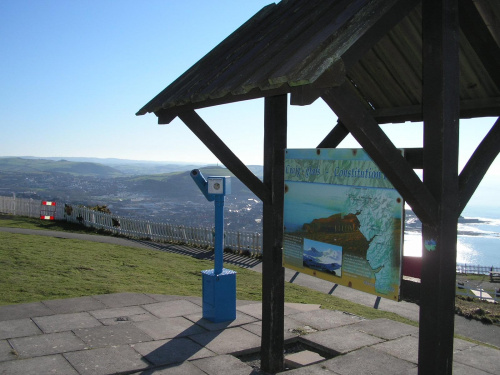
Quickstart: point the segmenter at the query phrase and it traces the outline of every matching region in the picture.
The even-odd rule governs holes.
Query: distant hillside
[[[180,172],[189,171],[196,168],[211,168],[200,162],[189,162],[191,163],[176,161],[153,161],[137,160],[110,158],[69,157],[45,157],[42,159],[56,161],[64,160],[74,162],[83,162],[103,165],[111,167],[121,172],[125,175],[131,175],[138,176],[143,175],[164,174],[174,172]],[[262,178],[263,174],[263,167],[260,165],[248,165],[249,170],[253,172],[257,177]],[[21,159],[36,160],[40,160],[43,158],[39,158],[30,156],[22,156]]]
[[[167,196],[170,198],[176,198],[186,200],[193,200],[193,198],[201,198],[202,196],[198,188],[190,176],[190,170],[183,172],[176,172],[164,174],[147,175],[134,177],[126,177],[118,179],[120,182],[127,185],[129,191],[133,192],[158,196]],[[231,195],[238,196],[243,196],[254,197],[253,193],[228,170],[221,167],[209,167],[200,169],[205,178],[211,176],[231,176]]]
[[[28,159],[17,157],[13,158],[0,158],[0,171],[3,172],[30,173],[41,173],[45,172],[50,173],[66,173],[77,176],[88,176],[104,178],[111,178],[121,176],[124,174],[115,168],[100,164],[87,162],[75,162],[64,160],[58,160],[58,161],[42,159]]]

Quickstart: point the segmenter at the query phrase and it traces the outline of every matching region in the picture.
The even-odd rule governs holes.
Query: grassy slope
[[[0,281],[0,305],[31,302],[49,299],[67,298],[108,293],[127,292],[135,292],[201,296],[201,270],[213,268],[213,263],[180,255],[155,251],[84,241],[29,235],[12,234],[0,232],[0,267],[2,274]],[[323,308],[344,311],[370,319],[383,317],[415,325],[415,323],[394,314],[359,305],[330,295],[287,283],[285,289],[286,301],[293,302],[321,304]],[[235,266],[231,266],[237,273],[237,299],[261,300],[261,274]],[[1,225],[14,223],[4,220],[0,220]],[[28,222],[27,226],[33,226]]]
[[[78,264],[78,257],[75,257],[75,264],[66,266],[73,267],[71,271],[65,270],[66,274],[74,274],[79,283],[72,286],[72,290],[60,295],[45,291],[39,294],[29,291],[19,292],[16,298],[13,291],[20,290],[13,278],[3,289],[3,281],[0,277],[0,304],[37,301],[42,299],[63,298],[104,293],[112,293],[126,291],[188,295],[201,295],[201,277],[198,271],[213,268],[213,264],[172,254],[168,254],[109,245],[84,242],[84,250],[79,250],[76,255],[82,255],[87,264],[97,264],[105,254],[115,253],[114,259],[122,258],[122,266],[110,269],[112,263],[105,264],[100,267]],[[288,302],[319,303],[325,308],[346,311],[369,318],[384,317],[406,322],[407,320],[394,315],[362,306],[328,295],[290,284],[286,284],[286,297]],[[456,301],[457,314],[497,325],[500,320],[500,304],[495,305],[475,299],[458,297]],[[63,222],[45,221],[15,216],[0,216],[0,226],[32,229],[65,230],[74,232],[102,234],[103,233],[77,225]],[[261,274],[231,266],[238,271],[238,299],[261,300]],[[16,271],[21,275],[26,275],[28,266],[21,267],[17,264],[3,260],[7,250],[0,236],[0,268],[3,274],[16,276]],[[23,248],[18,250],[19,254],[30,252],[29,247],[34,246],[28,237],[19,236],[13,246]],[[68,250],[79,249],[78,241],[55,239],[56,243],[51,246],[56,249],[63,245],[71,244]],[[138,275],[137,278],[145,277],[140,289],[134,289],[140,286],[128,282],[127,276]],[[488,276],[480,275],[468,275],[469,279],[484,280]],[[38,264],[52,260],[38,256],[33,257]],[[39,246],[49,240],[45,237],[35,241],[34,245]],[[45,276],[51,283],[55,283],[56,276],[51,274]],[[181,268],[165,266],[162,261]],[[104,278],[106,274],[114,282],[110,283]],[[153,277],[155,272],[163,275],[159,278]],[[61,266],[54,271],[58,273],[62,273]],[[147,271],[147,278],[141,273]],[[48,255],[55,250],[47,250]],[[187,270],[185,274],[177,270]],[[91,251],[92,257],[86,258]],[[140,268],[135,265],[140,264]]]

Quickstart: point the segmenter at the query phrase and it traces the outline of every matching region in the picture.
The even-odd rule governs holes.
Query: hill
[[[122,172],[112,167],[96,163],[88,162],[75,162],[62,159],[63,160],[31,159],[27,159],[18,157],[8,158],[0,157],[0,172],[29,173],[65,173],[76,176],[88,176],[104,178],[109,178],[123,176]]]
[[[109,158],[72,157],[43,157],[44,160],[58,161],[62,160],[74,162],[97,164],[107,166],[119,171],[124,175],[134,175],[136,176],[143,175],[164,174],[174,172],[187,171],[207,165],[202,162],[194,162],[164,161],[151,161]],[[260,165],[249,165],[248,167],[257,177],[261,178],[263,173],[263,167]],[[19,158],[30,160],[40,160],[43,158],[39,158],[28,156],[23,156]]]
[[[170,173],[120,178],[119,181],[127,185],[130,192],[145,194],[152,196],[165,197],[187,201],[195,201],[204,199],[201,194],[198,188],[190,176],[190,171],[174,172]],[[246,199],[255,197],[252,192],[228,170],[221,167],[208,167],[200,169],[205,178],[209,176],[231,176],[231,195],[235,197],[243,197]]]

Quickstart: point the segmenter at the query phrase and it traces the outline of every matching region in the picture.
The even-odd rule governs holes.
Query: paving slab
[[[152,298],[157,302],[164,302],[178,300],[182,300],[188,298],[192,298],[190,297],[184,296],[168,295],[156,294],[146,293],[144,294]]]
[[[194,323],[201,326],[207,330],[212,331],[217,331],[232,327],[240,326],[246,324],[255,322],[259,321],[256,318],[246,314],[236,310],[236,320],[230,321],[215,323],[203,318],[203,313],[192,314],[184,317],[188,319]]]
[[[233,328],[230,328],[223,331],[208,332],[206,333],[190,336],[191,339],[197,342],[201,345],[218,354],[244,354],[254,352],[260,350],[261,339],[260,337],[240,327]]]
[[[418,364],[418,347],[419,341],[417,337],[411,336],[405,336],[399,338],[395,340],[392,340],[378,344],[372,346],[372,348],[382,351],[393,356],[413,363]]]
[[[75,335],[77,336],[91,348],[120,345],[132,344],[150,341],[153,339],[144,332],[132,324],[121,324],[123,325],[101,326],[74,330]]]
[[[62,355],[58,354],[58,355],[38,357],[34,358],[4,362],[0,362],[0,374],[11,375],[39,375],[43,374],[60,375],[79,375],[77,371],[72,367]]]
[[[98,319],[102,324],[107,326],[121,324],[125,324],[129,323],[155,320],[159,319],[157,317],[147,312],[146,313],[137,315],[121,316],[111,318],[99,319]]]
[[[453,375],[490,375],[491,373],[480,370],[460,363],[454,361],[453,364]]]
[[[157,341],[158,340],[172,338],[178,338],[187,336],[207,332],[204,328],[183,317],[174,317],[172,318],[165,318],[142,322],[134,323],[134,325]]]
[[[40,302],[31,303],[12,305],[0,306],[0,321],[12,320],[16,320],[20,319],[41,316],[52,315],[55,313],[46,306]]]
[[[480,370],[454,361],[452,367],[452,369],[453,375],[491,375],[491,373]],[[403,374],[405,375],[418,375],[418,368],[415,368],[405,373]]]
[[[72,366],[77,370],[80,375],[102,375],[143,370],[149,367],[149,363],[142,358],[136,351],[129,346],[119,346],[104,348],[65,353],[63,355]]]
[[[137,315],[145,314],[149,314],[149,312],[139,306],[130,306],[124,307],[102,309],[90,311],[88,312],[97,319],[101,320],[102,319],[114,318],[119,317],[127,317]]]
[[[0,340],[0,362],[5,361],[13,360],[17,359],[17,357],[16,353],[6,340]]]
[[[42,303],[53,311],[57,314],[63,314],[80,312],[101,309],[105,308],[106,306],[98,300],[90,296],[73,298],[66,299],[62,299],[42,301]]]
[[[416,367],[416,365],[372,348],[365,348],[322,362],[320,365],[341,375],[399,375],[404,374]]]
[[[500,351],[492,348],[481,346],[477,346],[475,347],[461,351],[459,355],[454,355],[454,361],[468,366],[494,374],[500,375]]]
[[[13,338],[26,336],[30,336],[43,333],[30,318],[26,318],[24,319],[12,320],[4,321],[0,321],[0,339]]]
[[[297,368],[306,366],[320,362],[325,360],[325,357],[323,357],[317,353],[308,350],[304,350],[299,352],[290,354],[285,356],[284,363],[285,361],[285,366],[292,368]]]
[[[294,315],[290,315],[292,316],[288,316],[284,317],[284,325],[285,333],[288,332],[296,336],[297,336],[318,332],[318,329],[314,328],[309,325],[305,324],[304,323],[303,321],[299,321],[294,319]]]
[[[26,358],[57,354],[69,351],[83,350],[87,348],[84,342],[71,332],[63,332],[59,333],[54,333],[27,337],[17,338],[9,340],[14,349],[20,358]]]
[[[187,338],[175,338],[177,339],[165,340],[161,340],[138,344],[133,345],[134,349],[150,362],[156,365],[167,365],[215,355],[213,352],[205,348],[199,344]]]
[[[258,321],[254,323],[251,323],[240,326],[241,328],[246,330],[260,337],[262,336],[262,322],[260,321]],[[286,333],[285,335],[285,341],[286,339]],[[293,337],[295,338],[296,336],[294,335]]]
[[[167,367],[159,368],[148,370],[139,373],[131,374],[134,375],[206,375],[206,373],[202,371],[195,366],[190,362],[185,362],[180,364],[171,365]]]
[[[139,293],[115,293],[117,294],[96,295],[94,297],[108,307],[112,308],[129,306],[152,303],[156,302],[155,299],[145,294]]]
[[[63,314],[54,315],[50,316],[38,317],[33,318],[34,322],[41,328],[44,333],[50,333],[66,331],[76,329],[93,327],[102,325],[101,323],[87,312],[79,312],[81,313]]]
[[[474,347],[479,345],[468,341],[467,341],[460,339],[454,338],[454,345],[453,350],[454,354],[455,354],[461,351],[473,348]]]
[[[362,348],[363,347],[373,345],[384,341],[385,340],[355,330],[348,327],[339,327],[306,335],[300,337],[300,341],[301,341],[311,346],[325,351],[333,355],[341,353],[341,354]]]
[[[233,356],[229,355],[221,355],[192,361],[192,364],[201,369],[205,373],[209,375],[246,375],[255,374],[254,369],[237,358]]]
[[[252,316],[256,318],[257,319],[262,320],[262,304],[263,303],[259,302],[257,303],[253,303],[237,306],[236,310]],[[300,313],[300,311],[291,307],[287,306],[284,306],[284,313],[285,317],[287,315]]]
[[[260,301],[246,300],[237,300],[236,302],[236,306],[239,307],[239,306],[243,306],[251,304],[261,303]]]
[[[174,301],[160,302],[152,304],[143,305],[143,308],[159,318],[176,317],[185,315],[189,315],[198,313],[202,313],[202,307],[192,302],[185,300],[176,300]]]
[[[375,319],[373,320],[365,320],[360,322],[353,325],[352,326],[353,329],[388,340],[392,340],[403,336],[412,335],[418,335],[419,329],[416,327],[406,324],[387,319]]]
[[[202,298],[200,297],[184,297],[183,299],[191,302],[201,307],[202,307],[203,303]]]
[[[285,342],[290,341],[296,339],[299,335],[316,332],[318,331],[309,327],[305,326],[289,317],[290,316],[284,316],[284,338]],[[256,322],[243,325],[240,327],[260,337],[262,336],[262,321],[256,321]]]
[[[291,317],[304,325],[310,326],[319,330],[325,330],[333,328],[352,324],[360,322],[365,319],[352,315],[348,314],[338,311],[334,311],[323,309],[317,310],[308,312],[304,312],[292,315]]]
[[[314,365],[306,366],[301,368],[289,370],[283,371],[285,372],[281,372],[278,374],[287,375],[339,375],[339,374],[331,370],[326,368],[320,364],[316,364]]]

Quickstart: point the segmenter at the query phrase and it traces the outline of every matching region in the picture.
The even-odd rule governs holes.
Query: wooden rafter
[[[225,144],[194,110],[180,113],[179,117],[186,125],[229,170],[241,181],[260,199],[264,202],[271,201],[271,196],[269,191],[264,185]]]
[[[497,120],[492,128],[477,148],[460,174],[459,179],[459,205],[458,214],[462,214],[461,213],[476,190],[483,177],[500,152],[500,118]]]
[[[316,148],[336,148],[349,134],[349,132],[340,120],[337,124],[330,132],[320,143]]]
[[[426,188],[420,179],[415,173],[412,168],[393,144],[367,110],[347,86],[347,84],[337,88],[333,88],[325,92],[322,98],[337,115],[344,125],[367,152],[411,207],[422,222],[434,222],[438,209],[436,201]]]
[[[342,56],[346,71],[347,71],[359,61],[365,54],[368,51],[399,22],[421,2],[421,0],[398,0],[400,1],[393,2],[393,4],[378,21],[374,24],[369,29],[365,28],[363,34]]]
[[[480,58],[485,68],[497,87],[500,87],[500,48],[485,24],[473,1],[469,0],[459,0],[459,17],[461,25],[465,35],[472,47]]]

